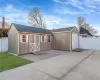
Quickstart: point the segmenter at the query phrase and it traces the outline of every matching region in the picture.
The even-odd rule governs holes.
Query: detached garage
[[[71,51],[76,48],[78,48],[78,31],[76,27],[75,26],[73,27],[61,28],[57,29],[53,29],[52,31],[54,35],[54,48],[57,50],[64,50]]]

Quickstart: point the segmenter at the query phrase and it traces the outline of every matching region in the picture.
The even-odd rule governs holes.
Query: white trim
[[[29,42],[31,43],[29,43],[30,46],[29,51],[32,52],[40,51],[40,45],[41,39],[40,35],[34,35],[34,43]],[[38,43],[36,42],[37,40],[36,41],[37,38],[38,36],[39,42]]]
[[[76,28],[77,29],[75,26],[71,31],[71,32]]]
[[[20,39],[19,36],[20,34],[18,32],[18,55],[19,53],[19,42],[20,44],[19,39]]]
[[[18,56],[18,54],[14,54],[14,53],[9,52],[7,53],[11,54],[15,56]]]
[[[70,51],[72,51],[72,32],[70,32]]]
[[[68,32],[72,32],[70,31],[61,31],[59,32],[54,32],[52,33],[57,33]]]
[[[26,36],[26,42],[28,42],[29,38],[28,39],[29,34],[27,35]]]
[[[68,32],[72,32],[75,28],[78,29],[76,27],[72,27],[74,28],[70,31],[66,31],[54,32],[52,33],[57,33]]]
[[[44,37],[44,42],[48,42],[48,36],[46,34]]]
[[[42,41],[42,37],[46,38],[45,37],[44,35],[40,35],[40,42],[45,42],[43,41]],[[44,38],[44,40],[45,40],[45,39]]]
[[[46,34],[44,33],[40,33],[28,32],[18,32],[21,34],[30,34],[41,35]]]
[[[20,42],[23,43],[28,43],[29,38],[28,40],[28,38],[29,34],[20,34]],[[26,37],[26,42],[23,42],[22,36],[25,35]]]

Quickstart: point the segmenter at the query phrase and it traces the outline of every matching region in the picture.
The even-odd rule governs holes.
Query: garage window
[[[48,35],[48,42],[50,42],[50,35]]]
[[[44,36],[41,36],[41,42],[44,42]]]
[[[24,34],[20,36],[20,42],[28,42],[28,35],[24,35]]]

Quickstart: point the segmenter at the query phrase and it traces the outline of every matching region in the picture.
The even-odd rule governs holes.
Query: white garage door
[[[72,33],[72,49],[78,48],[78,34],[76,33]]]

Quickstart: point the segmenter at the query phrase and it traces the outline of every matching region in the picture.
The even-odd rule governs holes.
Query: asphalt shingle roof
[[[18,24],[12,23],[19,32],[26,32],[39,33],[48,34],[52,34],[52,32],[50,30],[46,29],[38,28],[30,26]]]
[[[56,32],[67,31],[71,31],[75,26],[71,27],[69,27],[56,29],[51,30],[52,32]]]
[[[90,36],[93,36],[89,31],[82,27],[80,29],[80,34],[86,34]]]

